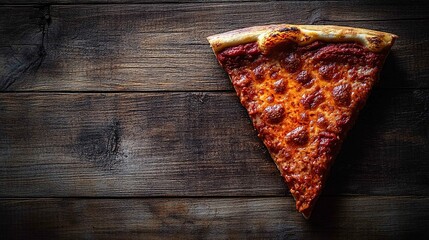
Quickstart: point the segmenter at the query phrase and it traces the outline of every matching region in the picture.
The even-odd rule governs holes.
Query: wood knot
[[[124,158],[121,149],[121,137],[122,133],[119,120],[114,119],[106,125],[100,126],[84,127],[80,132],[77,139],[77,143],[74,151],[78,154],[80,158],[85,160],[104,170],[110,170]]]
[[[208,97],[207,94],[202,92],[203,93],[198,93],[192,94],[192,96],[193,100],[199,103],[203,104],[207,101]]]

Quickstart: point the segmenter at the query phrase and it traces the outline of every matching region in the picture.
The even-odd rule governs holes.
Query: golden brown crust
[[[301,25],[279,24],[275,25],[258,26],[240,29],[235,30],[215,35],[208,37],[208,40],[215,53],[217,53],[225,48],[251,42],[258,42],[259,48],[264,51],[275,45],[285,41],[292,41],[297,42],[300,46],[309,44],[317,40],[329,42],[359,42],[372,52],[379,52],[392,46],[397,36],[393,34],[365,29],[340,26],[324,25]]]

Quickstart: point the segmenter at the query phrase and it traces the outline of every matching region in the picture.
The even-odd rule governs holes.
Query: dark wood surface
[[[0,89],[4,91],[208,91],[231,90],[232,86],[225,80],[225,73],[218,65],[211,51],[207,47],[206,36],[236,28],[287,21],[286,16],[295,22],[309,24],[333,24],[363,27],[392,32],[400,36],[388,61],[380,86],[387,88],[429,88],[429,54],[427,50],[429,35],[429,27],[427,23],[428,7],[417,5],[406,6],[386,5],[370,5],[324,2],[312,2],[304,4],[300,2],[289,2],[253,3],[247,2],[238,4],[215,3],[189,4],[91,5],[59,5],[37,8],[33,6],[7,7],[0,8],[0,20],[5,24],[0,26],[0,39],[4,46],[1,55],[5,62],[1,75]],[[254,16],[263,16],[263,23],[259,18]],[[20,27],[16,28],[18,22]]]
[[[9,218],[8,225],[0,226],[5,237],[28,239],[38,238],[45,239],[181,239],[242,239],[244,235],[249,238],[264,239],[342,239],[346,236],[363,239],[423,239],[429,235],[421,230],[427,227],[429,211],[427,207],[428,197],[365,197],[357,196],[355,197],[321,197],[315,212],[310,221],[305,220],[300,214],[293,214],[295,207],[292,197],[206,198],[149,198],[115,199],[10,199],[0,200],[0,210],[5,218]],[[410,213],[410,208],[419,213]]]
[[[84,239],[201,238],[354,239],[429,239],[429,60],[429,3],[404,1],[316,2],[288,1],[282,2],[248,1],[232,3],[220,1],[168,1],[153,3],[149,1],[79,1],[61,0],[39,1],[1,1],[0,13],[0,239]],[[306,221],[295,209],[293,200],[262,143],[258,140],[245,111],[241,106],[226,75],[218,65],[205,38],[209,35],[241,27],[282,22],[312,24],[335,24],[370,28],[394,33],[400,36],[388,58],[379,83],[349,136],[333,168],[326,188],[317,205],[312,220]]]

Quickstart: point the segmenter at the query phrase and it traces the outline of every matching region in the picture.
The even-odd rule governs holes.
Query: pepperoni
[[[255,76],[255,79],[258,81],[263,81],[264,79],[264,66],[262,65],[260,65],[254,69],[253,72]]]
[[[247,109],[250,116],[254,116],[253,115],[257,114],[257,112],[258,104],[254,101],[248,101],[247,105],[244,106],[247,108]]]
[[[233,78],[232,77],[232,81],[235,86],[242,87],[249,86],[249,85],[251,81],[251,79],[246,75],[248,74],[241,74],[243,75],[238,75]]]
[[[258,46],[259,45],[255,42],[251,43],[250,43],[239,45],[225,49],[224,51],[219,54],[222,57],[230,57],[245,56],[250,57],[259,53]]]
[[[312,76],[305,70],[302,71],[297,75],[296,80],[301,84],[304,86],[308,86],[311,85],[312,81]]]
[[[244,66],[248,62],[253,61],[261,55],[257,42],[252,42],[254,43],[249,43],[236,46],[228,48],[217,54],[217,58],[221,65],[225,67],[228,72],[232,69],[237,68]]]
[[[324,65],[320,66],[319,70],[318,70],[321,77],[325,80],[330,80],[334,79],[334,78],[336,74],[336,68],[334,64],[330,64],[328,65]]]
[[[250,86],[251,87],[243,87],[240,92],[241,92],[242,102],[243,104],[247,104],[248,101],[254,101],[256,99],[257,95],[254,88]]]
[[[279,78],[279,74],[280,68],[279,64],[271,64],[267,66],[269,74],[269,75],[271,78],[272,79],[277,79]]]
[[[336,121],[337,126],[341,128],[349,125],[351,119],[349,115],[345,114],[343,114],[342,116],[341,114],[341,118],[340,116]]]
[[[307,129],[303,126],[299,126],[288,133],[285,138],[288,143],[291,144],[298,146],[303,146],[307,144],[309,139],[309,135]]]
[[[285,147],[279,151],[279,156],[280,156],[284,159],[289,159],[291,158],[291,154],[289,150]],[[288,167],[288,165],[286,165],[285,164],[284,169]]]
[[[323,128],[323,129],[328,127],[329,123],[326,119],[325,117],[322,113],[318,113],[317,124],[318,127]]]
[[[320,48],[317,52],[314,58],[315,62],[327,62],[331,63],[334,62],[343,64],[358,65],[367,65],[376,66],[380,64],[380,59],[378,55],[366,49],[362,45],[355,43],[337,43],[333,44],[329,44],[324,47]]]
[[[285,81],[284,79],[280,79],[275,82],[274,83],[274,89],[276,93],[284,93],[286,90],[286,86]]]
[[[334,87],[332,91],[332,95],[337,105],[338,104],[340,106],[349,106],[351,101],[351,86],[349,83],[345,83],[338,86]]]
[[[275,79],[279,77],[279,76],[278,72],[274,71],[272,71],[270,75],[271,79]]]
[[[301,67],[302,63],[300,58],[295,53],[291,53],[287,55],[287,56],[280,60],[281,65],[285,68],[285,70],[291,73],[294,73],[298,71]]]
[[[284,119],[285,115],[285,111],[283,106],[279,104],[277,104],[270,106],[266,107],[263,114],[265,117],[268,123],[273,124],[277,124],[281,122]]]
[[[337,137],[334,133],[326,131],[323,131],[319,133],[318,140],[319,144],[318,149],[319,154],[331,154],[333,149],[336,147],[338,142],[339,142]]]
[[[305,53],[317,50],[326,45],[326,43],[321,41],[316,41],[310,44],[306,45],[305,45],[297,49],[297,51],[303,54],[305,54]]]
[[[314,91],[309,94],[304,94],[300,101],[303,105],[305,109],[312,109],[316,108],[319,104],[323,102],[325,99],[321,90],[320,87],[317,87]]]

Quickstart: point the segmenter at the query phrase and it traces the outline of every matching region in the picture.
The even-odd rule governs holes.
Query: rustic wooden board
[[[61,4],[141,4],[166,3],[170,4],[185,3],[207,3],[240,2],[261,2],[261,0],[204,0],[142,0],[1,0],[0,4],[11,4],[15,5],[26,4],[24,5],[33,4],[47,5],[56,4],[54,5]],[[375,3],[392,3],[396,5],[412,4],[413,3],[425,3],[425,0],[394,0],[396,1],[388,0],[379,0]],[[374,4],[374,1],[370,0],[359,0],[360,3],[370,4]],[[308,0],[283,0],[290,2],[308,2]],[[336,0],[337,3],[342,1],[346,2],[349,0]],[[322,0],[318,2],[326,1],[327,0]]]
[[[287,191],[279,176],[278,172],[252,128],[250,121],[234,93],[106,93],[68,94],[42,93],[4,93],[0,95],[0,184],[0,196],[160,196],[225,196],[284,195]],[[429,145],[428,127],[429,123],[428,100],[429,90],[379,90],[374,93],[345,146],[333,171],[332,177],[327,189],[327,194],[353,194],[428,195]]]
[[[429,1],[369,1],[350,2],[248,1],[233,3],[221,0],[207,1],[170,0],[153,2],[149,0],[0,0],[0,239],[175,239],[263,238],[294,239],[429,239],[429,209],[429,56]],[[258,140],[244,109],[240,105],[225,74],[218,65],[205,39],[208,35],[247,26],[280,22],[346,25],[376,29],[395,33],[400,37],[387,60],[380,82],[345,144],[310,222],[295,211],[294,202],[262,143]]]
[[[324,2],[310,2],[305,4],[298,2],[280,2],[250,3],[221,3],[113,5],[71,5],[40,7],[25,6],[19,7],[0,7],[0,38],[4,51],[1,51],[0,60],[3,66],[0,70],[0,89],[6,91],[185,91],[232,90],[226,76],[217,63],[206,41],[207,36],[232,29],[261,24],[288,22],[310,24],[336,24],[370,28],[397,33],[400,37],[387,62],[382,77],[381,87],[390,88],[408,88],[429,87],[429,51],[428,47],[429,31],[427,4],[401,6],[393,4],[370,5]],[[16,21],[20,27],[15,29]]]
[[[0,230],[6,238],[15,239],[170,239],[241,239],[245,238],[284,239],[428,239],[429,233],[426,229],[429,221],[429,198],[389,197],[373,197],[321,198],[314,212],[312,221],[308,222],[294,209],[293,198],[211,198],[99,199],[0,199]]]
[[[56,4],[54,5],[61,4],[151,4],[158,3],[156,4],[163,3],[169,4],[186,3],[204,3],[239,2],[243,2],[243,0],[155,0],[98,0],[0,0],[0,4],[40,4],[47,5]],[[257,2],[261,0],[246,0],[246,2]],[[292,0],[295,1],[302,1],[300,0]]]

